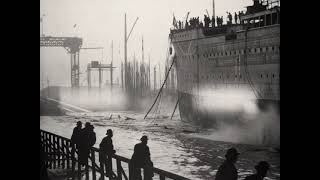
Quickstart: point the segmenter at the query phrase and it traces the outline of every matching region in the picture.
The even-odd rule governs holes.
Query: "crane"
[[[205,9],[208,16],[209,17],[210,17],[207,9]]]
[[[187,24],[189,14],[191,13],[189,12],[187,12],[185,19],[185,24]]]

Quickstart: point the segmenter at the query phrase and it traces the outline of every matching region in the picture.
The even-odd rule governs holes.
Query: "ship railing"
[[[107,167],[107,162],[99,162],[98,157],[100,152],[99,148],[91,147],[89,151],[88,162],[85,166],[83,171],[81,169],[82,167],[79,161],[78,151],[77,151],[75,146],[70,139],[66,138],[50,132],[40,129],[40,144],[43,148],[43,150],[46,155],[45,162],[45,166],[50,169],[63,169],[67,171],[67,176],[72,178],[72,180],[78,179],[82,179],[83,172],[86,180],[93,179],[91,180],[96,180],[98,175],[100,180],[108,179],[123,180],[121,179],[129,180],[133,180],[130,175],[132,170],[129,167],[130,159],[116,154],[112,156],[111,166],[113,170],[111,175],[106,174],[104,170],[100,167]],[[154,174],[154,179],[164,180],[168,179],[177,180],[189,180],[189,179],[173,173],[154,167],[151,169]]]

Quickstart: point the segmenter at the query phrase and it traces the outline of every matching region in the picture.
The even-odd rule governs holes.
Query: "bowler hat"
[[[232,147],[233,148],[228,149],[226,155],[224,156],[230,156],[239,155],[240,154],[236,149]]]
[[[147,139],[149,138],[145,135],[143,135],[140,140],[143,141],[149,140]]]
[[[111,129],[108,129],[106,135],[112,134],[113,133]]]

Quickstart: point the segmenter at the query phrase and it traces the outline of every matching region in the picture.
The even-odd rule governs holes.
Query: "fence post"
[[[67,159],[66,163],[67,169],[70,169],[70,162],[71,160],[71,164],[73,160],[72,161],[72,156],[70,150],[69,152],[70,146],[69,145],[69,141],[67,141],[65,142],[66,154],[66,159]]]
[[[68,142],[67,143],[67,148],[68,150],[71,145],[71,158],[72,174],[72,180],[75,180],[75,162],[76,164],[75,159],[75,151],[73,150],[74,146],[72,143]],[[70,158],[69,154],[69,150],[67,153],[68,162],[67,160],[67,168],[69,169],[70,164],[69,163],[69,156]]]
[[[160,180],[165,180],[165,176],[162,174],[160,174]]]
[[[104,171],[105,167],[104,169],[104,163],[102,162],[100,162],[100,177],[101,175],[100,180],[105,180],[105,176],[104,178],[105,174]]]
[[[44,149],[47,157],[48,157],[48,153],[47,142],[47,138],[46,133],[43,132],[43,137]],[[48,161],[47,159],[45,163],[46,167],[48,167]]]
[[[53,168],[55,169],[57,166],[56,162],[57,164],[57,158],[56,143],[56,135],[55,137],[52,133],[51,137],[52,135],[52,141],[53,155]]]
[[[57,152],[58,150],[57,154],[58,162],[58,167],[61,167],[61,162],[60,158],[61,156],[60,141],[60,137],[57,137],[56,141],[57,143]]]
[[[118,159],[116,159],[117,169],[117,173],[118,179],[116,180],[122,180],[122,174],[121,170],[122,166],[121,165],[121,161]]]
[[[62,151],[62,156],[63,160],[62,161],[62,168],[65,169],[65,165],[68,160],[66,155],[67,151],[67,146],[66,145],[67,141],[65,139],[61,139]]]
[[[86,165],[85,165],[85,178],[86,180],[89,180],[89,162],[88,159],[87,159]],[[89,157],[88,157],[89,158]]]
[[[96,180],[96,175],[95,160],[95,153],[94,149],[91,148],[91,160],[92,172],[92,176],[93,180]]]
[[[52,136],[53,135],[49,134],[49,147],[50,161],[50,169],[54,168],[53,167],[53,157],[54,159],[53,155],[52,142]]]
[[[79,151],[78,154],[77,158],[78,166],[78,174],[77,172],[78,176],[78,179],[81,180],[81,165],[79,155]],[[74,144],[73,147],[75,146]]]

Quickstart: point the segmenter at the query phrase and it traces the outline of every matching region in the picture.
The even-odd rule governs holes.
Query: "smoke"
[[[100,89],[93,86],[90,90],[86,87],[81,87],[77,89],[73,89],[69,87],[50,87],[50,92],[49,97],[55,99],[75,105],[80,107],[94,111],[109,110],[123,110],[127,103],[127,99],[123,92],[118,87],[114,87],[112,90],[109,88],[102,88]]]
[[[249,144],[272,146],[280,147],[280,114],[276,106],[270,104],[266,109],[262,110],[258,107],[256,98],[250,90],[246,89],[222,89],[211,91],[203,89],[199,94],[202,97],[198,103],[199,107],[206,110],[209,115],[215,117],[215,126],[210,130],[210,134],[206,137],[213,140]]]

